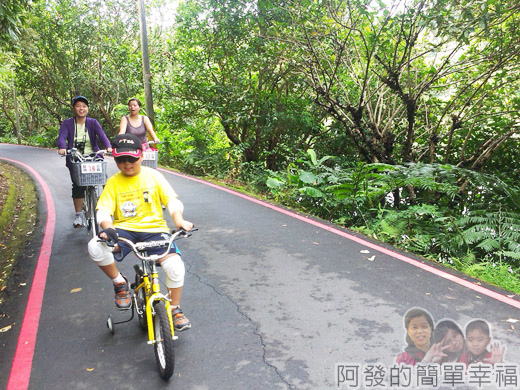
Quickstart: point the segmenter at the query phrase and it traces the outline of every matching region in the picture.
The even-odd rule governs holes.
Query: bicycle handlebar
[[[93,161],[97,158],[99,158],[99,154],[103,155],[104,154],[109,153],[106,149],[102,149],[94,152],[92,152],[85,156],[76,148],[71,148],[73,149],[67,149],[66,151],[66,155],[70,156],[80,162],[89,161]]]
[[[169,239],[167,240],[159,240],[155,241],[139,242],[135,243],[128,239],[124,237],[119,237],[119,241],[121,241],[129,245],[132,250],[139,259],[149,261],[156,261],[165,257],[168,253],[170,249],[172,242],[176,240],[181,238],[190,237],[193,233],[199,229],[193,228],[188,231],[182,228],[177,231],[173,231]],[[161,254],[154,254],[145,256],[140,252],[146,249],[153,248],[158,248],[166,246],[165,251]],[[113,247],[116,245],[111,241],[106,240],[102,239],[98,239],[99,242],[105,242],[108,246]]]
[[[157,142],[153,140],[150,140],[142,144],[142,151],[144,152],[150,150],[156,151],[156,145],[158,145],[162,143],[160,140]]]

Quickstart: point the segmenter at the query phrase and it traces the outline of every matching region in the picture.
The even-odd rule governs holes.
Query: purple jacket
[[[98,143],[98,139],[104,144],[105,148],[111,147],[110,141],[101,127],[101,126],[97,120],[93,118],[87,117],[85,124],[93,150],[93,151],[97,151],[101,149]],[[59,132],[57,143],[58,149],[72,149],[74,145],[74,136],[75,130],[74,121],[74,117],[71,117],[62,122]],[[70,169],[71,161],[70,156],[67,156],[66,164]]]

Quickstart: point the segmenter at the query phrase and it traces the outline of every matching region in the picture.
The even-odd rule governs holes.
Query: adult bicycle
[[[96,211],[96,207],[97,201],[102,191],[107,179],[106,166],[107,162],[103,160],[103,154],[108,152],[105,150],[100,150],[84,156],[77,148],[66,150],[66,154],[71,156],[72,168],[72,179],[76,185],[85,187],[85,194],[82,209],[84,213],[87,231],[93,238],[97,236],[101,230],[97,222]]]
[[[161,292],[156,262],[168,254],[172,243],[178,239],[191,236],[196,229],[188,231],[182,229],[172,233],[169,239],[134,243],[125,237],[119,237],[119,241],[128,244],[137,257],[141,260],[141,264],[134,265],[135,275],[135,282],[131,284],[131,317],[125,321],[114,322],[110,314],[107,321],[107,327],[111,333],[115,334],[115,325],[128,322],[133,319],[136,311],[140,327],[148,333],[148,344],[153,345],[157,364],[160,376],[167,381],[173,374],[175,361],[173,341],[177,339],[175,335],[169,297]],[[148,255],[147,249],[165,247],[164,253]],[[106,240],[100,239],[110,245]]]
[[[143,152],[143,158],[142,165],[145,166],[153,168],[157,168],[158,164],[158,149],[157,149],[151,146],[153,145],[157,145],[161,143],[160,140],[158,143],[152,140],[142,144]]]

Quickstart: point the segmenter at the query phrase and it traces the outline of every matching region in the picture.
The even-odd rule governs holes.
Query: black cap
[[[85,97],[81,95],[75,97],[71,100],[71,104],[73,108],[78,101],[84,102],[88,107],[89,104],[88,99]]]
[[[112,140],[113,152],[112,152],[114,157],[125,156],[140,157],[142,150],[142,145],[140,139],[136,135],[132,134],[119,134]]]

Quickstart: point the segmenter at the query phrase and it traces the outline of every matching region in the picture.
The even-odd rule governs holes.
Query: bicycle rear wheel
[[[172,334],[165,305],[163,301],[158,301],[154,303],[155,313],[153,317],[153,322],[155,338],[154,348],[157,363],[160,375],[163,379],[168,379],[173,375],[174,367],[174,350]]]

